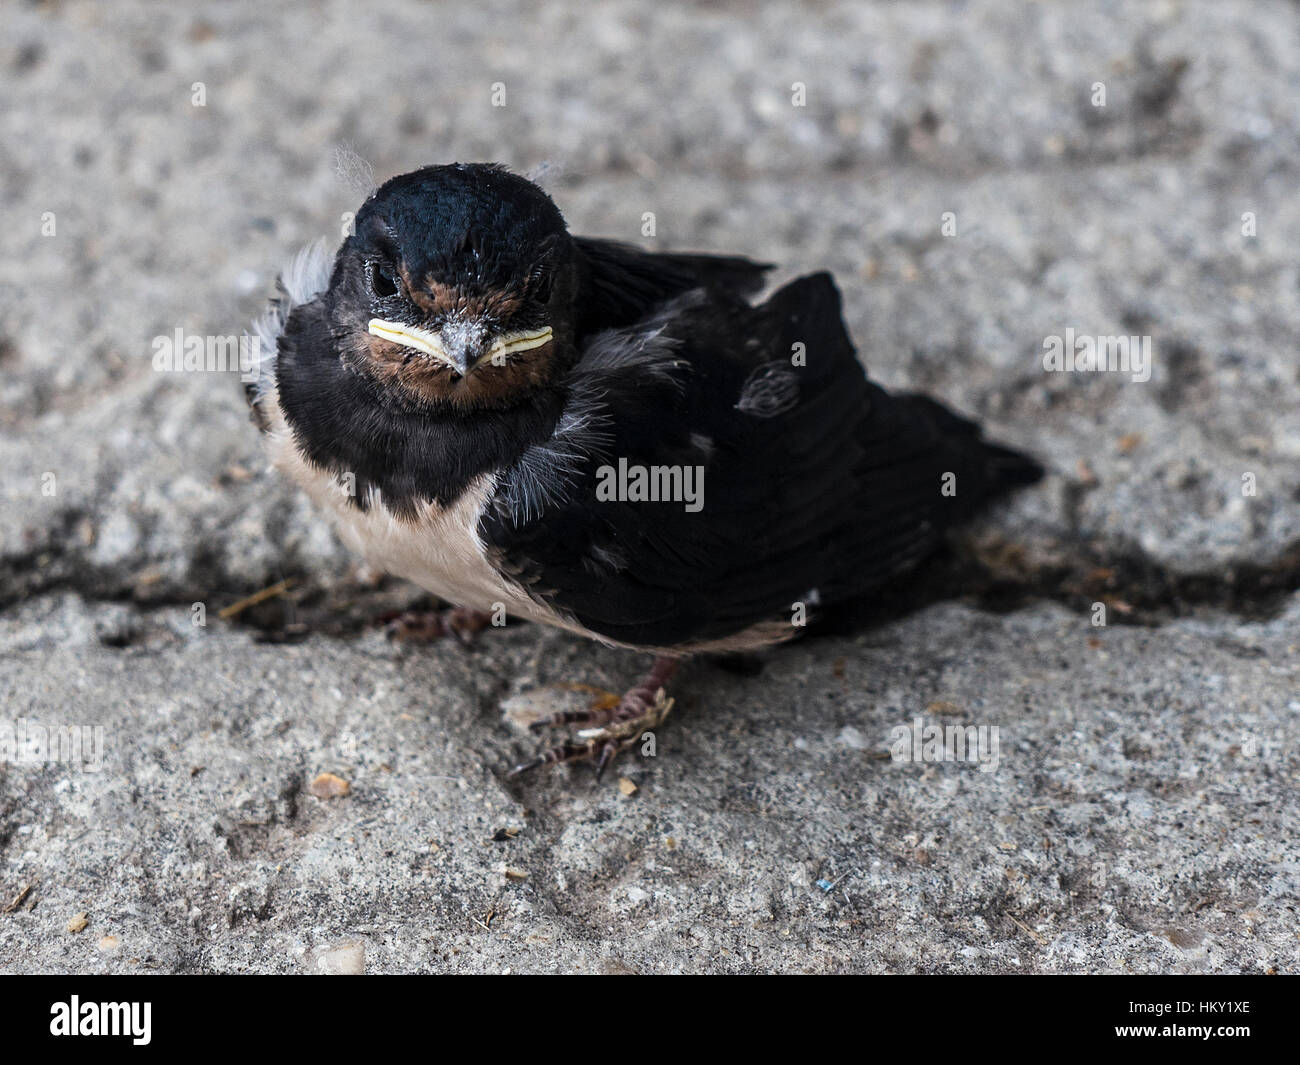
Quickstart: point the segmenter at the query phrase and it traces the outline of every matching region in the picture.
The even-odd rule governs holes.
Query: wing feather
[[[537,520],[522,520],[506,506],[489,508],[480,531],[492,550],[555,608],[610,639],[642,646],[680,646],[720,639],[764,621],[790,617],[794,602],[829,604],[861,596],[931,552],[946,528],[1037,469],[1032,461],[981,441],[974,425],[928,399],[890,395],[868,380],[842,324],[839,293],[823,272],[793,281],[757,307],[726,291],[699,292],[661,308],[653,321],[603,334],[592,346],[601,357],[578,361],[571,384],[574,395],[602,397],[604,440],[588,450],[587,464]],[[598,501],[596,471],[623,458],[631,466],[703,466],[703,507],[694,513],[681,502]],[[652,330],[661,358],[621,363],[606,356],[611,347],[644,352]],[[758,380],[775,402],[743,401]],[[956,496],[942,492],[945,473],[956,477]]]

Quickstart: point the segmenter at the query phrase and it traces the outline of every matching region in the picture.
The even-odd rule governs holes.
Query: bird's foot
[[[387,636],[391,640],[407,643],[429,643],[453,635],[463,644],[470,644],[477,634],[492,624],[492,614],[467,608],[456,607],[439,611],[402,612],[380,618]]]
[[[539,731],[554,727],[577,726],[576,739],[556,745],[511,770],[510,776],[514,777],[541,767],[574,761],[593,761],[598,780],[619,752],[636,743],[647,731],[661,724],[672,708],[674,700],[667,696],[663,686],[675,673],[679,663],[675,658],[659,656],[647,678],[620,698],[597,699],[588,709],[560,712],[531,722],[530,729]]]

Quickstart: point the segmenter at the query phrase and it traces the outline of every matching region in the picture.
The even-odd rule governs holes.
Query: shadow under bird
[[[1011,488],[1038,480],[1042,470],[1032,459],[982,439],[977,426],[924,396],[888,393],[868,380],[843,324],[838,290],[827,272],[798,278],[753,305],[769,266],[740,257],[648,252],[618,242],[571,236],[556,205],[539,187],[497,165],[431,166],[390,180],[369,197],[333,260],[320,245],[303,250],[281,277],[281,294],[256,325],[263,357],[248,396],[273,464],[299,484],[333,518],[345,543],[366,559],[453,604],[461,621],[495,610],[657,656],[648,677],[614,704],[552,715],[536,727],[576,726],[577,735],[517,768],[517,772],[560,761],[592,759],[600,772],[672,706],[664,690],[682,656],[751,650],[796,637],[821,611],[862,597],[932,553],[948,529]]]

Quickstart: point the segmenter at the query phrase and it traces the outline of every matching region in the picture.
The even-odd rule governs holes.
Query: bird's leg
[[[627,691],[617,703],[611,706],[603,706],[599,703],[587,709],[561,712],[533,721],[529,727],[536,732],[553,727],[579,725],[588,730],[638,719],[642,716],[677,670],[681,660],[674,657],[660,655],[656,657],[650,672],[638,685]]]
[[[578,735],[580,743],[569,742],[557,745],[511,770],[511,777],[544,766],[570,761],[590,760],[595,762],[598,780],[618,752],[634,744],[645,731],[660,724],[672,708],[673,700],[665,695],[664,686],[676,672],[680,663],[678,658],[662,655],[656,657],[648,675],[612,706],[597,705],[584,710],[560,712],[533,722],[529,727],[535,731],[562,726],[581,726]]]
[[[455,607],[444,610],[405,612],[381,618],[388,638],[395,641],[415,643],[429,643],[448,636],[455,636],[462,644],[469,644],[478,633],[491,625],[493,616],[489,613],[461,607]]]

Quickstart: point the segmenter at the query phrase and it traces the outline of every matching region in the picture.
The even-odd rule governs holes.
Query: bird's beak
[[[456,329],[450,335],[446,329],[435,332],[404,324],[371,318],[368,329],[371,334],[418,351],[441,362],[463,377],[484,363],[499,364],[510,355],[542,346],[552,340],[553,332],[550,326],[528,331],[520,331],[488,338],[479,332]]]

